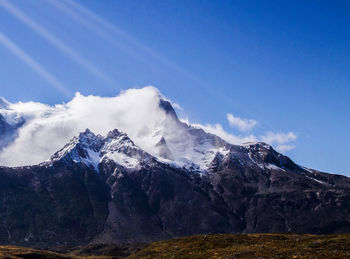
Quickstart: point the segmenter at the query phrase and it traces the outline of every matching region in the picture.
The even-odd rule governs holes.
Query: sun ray
[[[154,60],[161,63],[161,64],[166,66],[179,74],[183,75],[194,83],[202,87],[203,88],[205,84],[199,78],[192,74],[187,71],[172,61],[161,55],[151,48],[142,43],[130,35],[126,33],[120,29],[118,27],[103,19],[93,12],[89,10],[80,4],[73,0],[65,0],[61,1],[67,4],[70,5],[71,9],[73,8],[77,10],[82,14],[80,18],[81,20],[82,15],[88,17],[90,21],[94,21],[99,30],[103,30],[108,31],[118,36],[126,41],[147,55]]]
[[[19,47],[7,37],[2,33],[0,31],[0,43],[4,46],[9,50],[23,62],[26,64],[33,70],[49,83],[57,90],[67,97],[71,97],[73,93],[66,87],[57,79],[37,62],[31,57],[27,54]]]
[[[101,71],[94,65],[87,60],[51,33],[42,26],[32,19],[19,9],[7,1],[5,0],[0,0],[0,5],[19,20],[29,27],[35,32],[39,34],[42,37],[49,42],[63,53],[87,70],[95,75],[105,82],[110,84],[114,81],[111,78]]]

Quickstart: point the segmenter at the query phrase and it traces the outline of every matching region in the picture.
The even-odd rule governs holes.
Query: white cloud
[[[258,122],[252,119],[248,119],[237,117],[232,114],[228,113],[227,115],[227,119],[229,123],[230,126],[236,128],[241,131],[244,132],[249,131],[253,129],[257,123]]]
[[[264,142],[271,144],[280,144],[278,145],[284,144],[288,142],[292,142],[296,141],[297,137],[297,135],[293,132],[283,133],[281,132],[277,133],[271,132],[267,132],[267,134],[263,136],[261,136],[261,140]]]

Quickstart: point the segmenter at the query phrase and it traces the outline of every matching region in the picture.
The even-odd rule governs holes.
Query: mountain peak
[[[89,166],[92,166],[98,172],[98,166],[100,158],[99,151],[103,144],[103,139],[101,135],[96,135],[88,129],[84,130],[86,131],[80,133],[72,139],[60,150],[53,155],[46,164],[58,161],[63,161],[68,164],[72,162],[79,163],[83,163]]]
[[[159,101],[159,107],[166,112],[166,114],[177,118],[177,115],[175,111],[170,102],[161,98]]]
[[[91,130],[87,129],[84,132],[80,133],[79,134],[78,140],[75,142],[79,143],[78,142],[85,147],[91,149],[95,151],[98,151],[103,143],[103,137],[100,135],[95,135]]]
[[[270,168],[278,168],[283,170],[287,170],[299,173],[303,173],[307,171],[301,167],[293,162],[290,158],[280,153],[275,150],[269,145],[264,142],[248,142],[241,145],[246,149],[251,160],[259,166]]]
[[[124,134],[117,129],[115,129],[113,130],[108,132],[107,137],[108,138],[115,138],[121,135],[122,134]]]
[[[58,161],[62,161],[69,164],[73,162],[76,163],[82,163],[88,166],[92,166],[97,171],[99,171],[99,164],[104,161],[104,162],[113,161],[117,164],[125,168],[136,168],[145,161],[151,161],[153,157],[139,148],[126,134],[116,129],[109,132],[106,137],[100,135],[96,135],[87,128],[85,131],[76,136],[59,151],[54,154],[49,161],[45,162],[46,164]]]
[[[159,142],[155,145],[155,147],[160,157],[167,159],[172,159],[171,151],[169,149],[167,145],[166,141],[164,137],[162,137]]]

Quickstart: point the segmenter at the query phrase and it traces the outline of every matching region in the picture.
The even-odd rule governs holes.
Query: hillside
[[[146,258],[199,258],[215,258],[219,259],[238,258],[346,258],[350,257],[350,234],[332,235],[324,235],[272,234],[219,234],[215,235],[200,235],[156,242],[150,244],[144,247],[144,245],[121,246],[113,245],[90,245],[67,250],[65,254],[12,246],[0,246],[0,258],[43,258],[54,259],[73,258],[71,259],[90,258],[103,259],[122,258],[135,259]]]
[[[218,235],[201,235],[170,240],[157,242],[151,244],[137,253],[129,257],[130,258],[195,258],[215,258],[219,259],[238,258],[345,258],[350,257],[350,234],[336,235],[323,235],[319,236],[315,235],[279,234],[250,234],[246,235],[242,234],[235,235],[229,234],[220,234]]]
[[[0,246],[0,258],[5,258],[10,259],[15,258],[17,259],[22,258],[31,259],[29,258],[42,259],[57,259],[72,258],[72,257],[48,251],[32,249],[31,248],[27,248],[14,246]]]

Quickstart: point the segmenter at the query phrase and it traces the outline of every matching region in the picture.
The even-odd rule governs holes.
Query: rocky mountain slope
[[[169,102],[160,98],[158,105],[163,115],[151,130],[145,130],[142,136],[137,135],[137,143],[119,129],[113,129],[104,136],[94,133],[88,129],[71,139],[63,148],[52,155],[50,159],[37,165],[16,167],[0,167],[0,243],[40,247],[49,247],[95,243],[140,243],[188,235],[212,233],[242,233],[287,232],[324,234],[350,232],[350,179],[344,176],[323,173],[297,165],[287,157],[275,151],[271,146],[260,142],[232,145],[218,137],[181,122]]]

